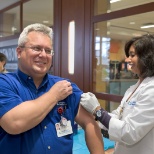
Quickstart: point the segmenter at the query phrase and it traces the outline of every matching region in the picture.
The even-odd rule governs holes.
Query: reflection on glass
[[[110,21],[110,26],[108,26],[108,30],[110,31],[109,37],[114,38],[117,40],[121,40],[123,37],[123,40],[127,40],[131,38],[131,37],[138,36],[149,33],[154,33],[154,29],[153,27],[149,27],[145,29],[141,28],[145,25],[149,25],[149,23],[154,23],[153,21],[153,17],[154,11],[146,13],[144,13],[137,15],[130,16],[121,18],[108,21],[109,23]]]
[[[137,81],[137,75],[132,73],[130,67],[127,62],[127,58],[125,57],[124,46],[127,41],[131,38],[135,36],[140,36],[149,33],[154,34],[154,30],[153,28],[143,29],[139,28],[146,22],[151,22],[153,21],[153,17],[154,11],[150,12],[123,18],[106,21],[100,22],[94,24],[94,50],[95,56],[93,60],[93,90],[97,92],[104,92],[112,94],[121,95],[123,95],[126,89]],[[139,20],[144,17],[145,20]]]
[[[119,10],[131,7],[140,5],[148,3],[153,2],[153,0],[139,0],[135,1],[129,0],[94,0],[94,15],[99,15],[101,14],[108,13]]]
[[[7,11],[0,15],[1,19],[0,17],[0,23],[2,23],[2,25],[0,27],[0,37],[4,37],[14,35],[20,32],[20,25],[19,27],[20,22],[19,11],[19,7],[14,7],[16,8],[11,9],[8,11]]]
[[[25,3],[24,2],[23,9],[23,27],[25,27],[30,24],[35,23],[41,23],[46,25],[50,27],[54,26],[53,25],[53,0],[31,0],[33,1],[29,1]]]
[[[1,3],[0,7],[0,11],[1,10],[19,1],[21,0],[1,0],[0,3]]]

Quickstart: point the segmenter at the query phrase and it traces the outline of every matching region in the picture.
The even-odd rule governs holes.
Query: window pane
[[[34,0],[30,1],[26,3],[24,3],[23,8],[23,27],[25,27],[30,24],[35,23],[41,23],[51,27],[52,25],[53,27],[53,0]]]
[[[21,0],[1,0],[0,3],[1,3],[0,6],[0,10],[1,10],[19,1]]]
[[[0,15],[0,37],[4,37],[12,35],[14,35],[20,32],[19,23],[20,25],[20,19],[19,15],[20,15],[19,11],[19,7],[20,6],[16,7],[5,12],[1,14]]]
[[[139,6],[138,5],[149,3],[154,1],[152,0],[145,0],[147,1],[143,0],[94,0],[94,15],[104,14],[105,13],[109,13],[114,11],[123,9],[135,6]]]
[[[143,13],[145,14],[133,15],[135,16],[121,18],[107,21],[95,23],[94,26],[94,53],[95,57],[93,66],[93,90],[97,92],[104,92],[112,94],[120,95],[124,95],[125,91],[133,84],[137,81],[137,75],[132,73],[130,67],[127,63],[124,51],[124,46],[126,42],[127,41],[131,38],[135,36],[138,36],[149,33],[154,34],[154,27],[142,29],[144,28],[140,28],[147,23],[151,23],[153,22],[153,18],[154,10],[153,12]]]

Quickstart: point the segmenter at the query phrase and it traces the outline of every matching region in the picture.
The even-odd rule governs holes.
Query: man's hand
[[[63,81],[60,81],[54,84],[50,90],[50,92],[51,90],[53,95],[52,96],[53,98],[54,96],[57,102],[64,99],[71,94],[72,94],[72,88],[71,83],[66,80],[61,80]]]
[[[81,96],[80,104],[89,112],[93,114],[97,107],[100,107],[100,105],[97,99],[93,93],[87,92],[89,93],[83,93]]]

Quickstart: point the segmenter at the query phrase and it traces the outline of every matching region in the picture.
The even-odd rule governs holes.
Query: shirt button
[[[47,126],[44,126],[44,129],[47,129]]]
[[[49,149],[52,147],[48,146],[48,150]]]

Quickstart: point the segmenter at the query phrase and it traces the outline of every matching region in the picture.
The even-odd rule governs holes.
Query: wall
[[[19,40],[15,39],[11,39],[13,40],[1,41],[0,44],[0,52],[5,54],[7,58],[7,62],[5,67],[7,71],[12,72],[16,70],[17,70],[17,61],[18,61],[16,53],[17,41]]]
[[[84,91],[88,91],[90,88],[90,80],[91,76],[90,71],[92,64],[90,64],[90,60],[91,56],[89,52],[90,50],[90,34],[91,36],[90,29],[90,5],[89,0],[72,0],[74,1],[66,0],[56,0],[54,4],[55,12],[54,11],[55,17],[55,21],[54,22],[56,26],[54,28],[55,38],[54,47],[55,51],[54,60],[54,71],[55,75],[57,75],[62,76],[62,77],[71,79],[71,81],[75,82],[79,87],[81,89]],[[68,73],[68,30],[69,22],[71,21],[74,20],[75,22],[75,59],[74,70],[74,74],[72,75]],[[57,14],[58,18],[56,18]]]

